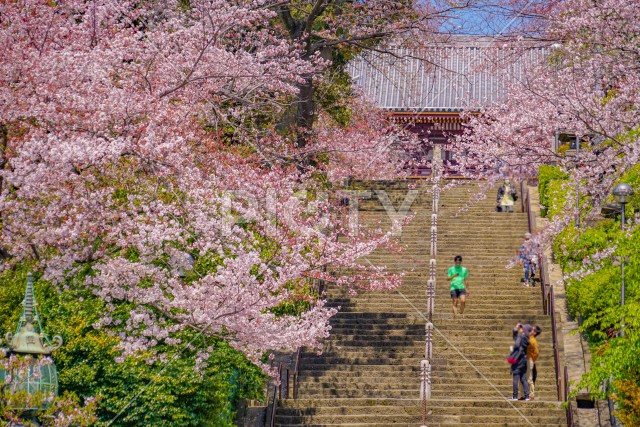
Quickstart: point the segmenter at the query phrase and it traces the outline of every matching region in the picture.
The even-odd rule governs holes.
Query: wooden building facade
[[[367,98],[389,113],[390,120],[403,125],[420,136],[423,146],[416,160],[425,166],[415,167],[414,175],[430,176],[429,161],[432,155],[434,144],[440,144],[443,161],[455,164],[456,157],[463,154],[454,151],[448,140],[453,136],[462,134],[464,125],[461,113],[466,112],[474,113],[486,106],[496,105],[505,98],[509,86],[525,82],[529,72],[546,63],[549,49],[537,43],[515,48],[509,47],[493,38],[479,37],[451,37],[446,40],[417,48],[409,48],[400,46],[366,52],[348,64],[347,70],[352,77],[354,85],[360,88]]]

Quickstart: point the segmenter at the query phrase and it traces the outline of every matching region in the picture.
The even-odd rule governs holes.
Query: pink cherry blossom
[[[569,175],[572,184],[567,187],[569,202],[565,218],[554,218],[541,237],[541,242],[548,242],[579,214],[585,219],[596,217],[600,212],[600,206],[609,199],[613,185],[628,169],[639,162],[640,142],[637,126],[640,121],[640,75],[638,71],[639,52],[636,37],[640,28],[637,2],[630,0],[606,0],[596,3],[585,0],[571,0],[564,2],[550,3],[535,22],[535,39],[518,39],[509,44],[514,53],[525,54],[529,46],[546,46],[549,53],[548,60],[526,71],[522,79],[510,85],[507,98],[501,104],[479,108],[479,115],[469,115],[469,131],[455,142],[456,149],[466,153],[459,157],[460,169],[466,176],[486,178],[489,186],[499,181],[504,174],[519,179],[534,177],[540,165],[555,164]],[[555,132],[575,134],[583,140],[579,153],[565,154],[554,149]],[[583,201],[578,209],[575,203],[575,191],[579,191]],[[503,66],[508,67],[510,63],[505,59]]]
[[[402,136],[356,94],[346,101],[355,118],[350,126],[336,124],[328,114],[319,113],[309,142],[303,147],[277,131],[274,123],[286,112],[308,75],[320,76],[327,64],[320,56],[304,50],[304,44],[285,40],[271,24],[278,15],[269,1],[194,0],[188,9],[178,0],[157,3],[114,0],[49,2],[44,0],[19,0],[0,4],[0,104],[6,164],[2,172],[0,245],[9,253],[3,260],[4,268],[25,260],[37,259],[46,279],[62,284],[90,264],[92,271],[82,282],[107,303],[101,320],[93,326],[119,333],[124,356],[148,349],[159,343],[186,345],[174,333],[186,328],[225,339],[257,362],[266,350],[293,350],[301,346],[319,346],[319,340],[330,333],[329,319],[337,310],[326,307],[322,296],[307,296],[309,309],[298,315],[274,315],[274,308],[296,296],[295,288],[307,280],[323,280],[353,289],[389,289],[400,284],[400,276],[358,261],[383,245],[390,245],[392,231],[349,226],[348,208],[339,206],[328,189],[350,177],[371,179],[396,176],[403,163],[397,156],[398,138]],[[134,304],[127,320],[113,320],[118,301]],[[385,13],[376,6],[369,14]],[[356,38],[360,27],[352,26]]]

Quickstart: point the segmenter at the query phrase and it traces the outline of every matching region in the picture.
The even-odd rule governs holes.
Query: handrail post
[[[278,387],[278,399],[282,399],[282,389],[283,365],[281,362],[279,365],[278,376],[280,383]]]
[[[290,391],[290,370],[288,367],[286,370],[286,383],[285,392],[286,390],[285,398],[288,399],[290,395],[289,393]]]
[[[296,352],[293,376],[293,399],[297,399],[298,392],[297,385],[298,375],[300,367],[301,351],[299,347]]]
[[[566,365],[564,368],[564,400],[567,404],[566,407],[567,427],[573,427],[573,417],[572,404],[570,401],[570,392],[568,376],[568,368]]]
[[[528,225],[529,232],[533,232],[533,224],[534,224],[532,216],[531,208],[530,203],[531,205],[530,197],[530,193],[527,186],[525,193],[526,193],[526,202],[527,200],[526,206],[526,210]],[[523,198],[524,200],[524,196],[523,194]]]
[[[437,255],[437,227],[432,225],[431,230],[431,238],[430,253],[433,258]]]
[[[428,321],[432,323],[433,315],[435,308],[435,282],[433,279],[429,279],[427,285],[427,301],[428,317]]]
[[[558,400],[562,402],[562,394],[561,381],[559,361],[559,353],[557,335],[557,331],[555,315],[554,290],[553,286],[550,286],[549,296],[550,306],[550,310],[552,329],[552,333],[554,356],[557,390]]]
[[[430,361],[426,360],[421,360],[421,379],[420,396],[422,403],[422,425],[426,427],[426,417],[427,413],[426,402],[431,396],[431,366]]]
[[[268,426],[270,427],[274,427],[275,425],[275,416],[277,408],[277,394],[278,386],[274,384],[273,387],[273,398],[271,408],[270,418],[268,422]]]

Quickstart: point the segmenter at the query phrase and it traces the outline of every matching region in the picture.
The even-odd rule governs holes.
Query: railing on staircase
[[[556,380],[556,384],[558,400],[568,402],[568,392],[563,397],[562,386],[561,369],[559,355],[559,347],[558,343],[554,288],[550,283],[546,259],[540,253],[538,257],[539,261],[538,265],[541,284],[541,291],[543,310],[544,314],[551,316],[551,328],[553,345]],[[533,232],[533,226],[535,222],[531,208],[531,203],[530,194],[528,189],[523,180],[520,184],[521,188],[522,202],[522,211],[527,214],[529,232]],[[565,389],[569,389],[565,378]],[[568,422],[570,416],[567,411],[567,416]]]
[[[427,403],[431,396],[431,370],[433,350],[433,314],[435,310],[436,263],[437,247],[437,220],[440,192],[440,166],[437,159],[441,159],[439,153],[434,153],[432,165],[434,184],[432,189],[433,199],[430,234],[430,247],[429,278],[427,281],[427,304],[428,310],[427,317],[427,321],[425,325],[425,357],[421,362],[421,380],[420,395],[422,402],[422,426],[426,427]]]
[[[568,376],[568,369],[566,365],[564,368],[564,400],[566,403],[566,411],[567,423],[568,427],[574,427],[573,415],[572,404],[570,400],[570,392]]]
[[[275,417],[277,409],[278,395],[279,389],[278,385],[274,383],[273,388],[272,398],[272,402],[268,403],[267,410],[267,415],[269,419],[267,421],[266,426],[271,427],[275,427]],[[282,363],[278,368],[278,377],[281,378],[282,374]]]
[[[276,378],[279,380],[273,384],[272,391],[271,402],[267,402],[267,414],[266,427],[275,427],[275,421],[278,404],[278,400],[283,398],[286,399],[292,398],[297,400],[298,392],[298,377],[301,365],[301,347],[292,356],[291,364],[279,363],[277,366],[277,371]],[[325,292],[325,280],[316,280],[315,285],[319,297]],[[325,267],[322,271],[326,271]]]
[[[272,399],[268,406],[269,410],[267,412],[268,418],[266,426],[271,427],[275,427],[275,419],[277,410],[278,400],[281,399],[297,398],[297,381],[300,365],[301,349],[299,348],[293,356],[293,366],[283,363],[279,363],[277,367],[277,373],[278,383],[274,382],[272,390]]]

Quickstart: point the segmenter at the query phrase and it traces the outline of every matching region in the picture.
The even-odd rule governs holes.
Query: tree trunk
[[[314,99],[314,91],[313,78],[308,76],[303,84],[299,84],[299,93],[296,102],[296,118],[295,122],[298,133],[298,144],[302,146],[306,145],[306,141],[310,136],[313,125],[315,112]]]
[[[7,158],[6,151],[8,143],[8,126],[4,123],[0,123],[0,170],[4,169],[7,162]],[[4,248],[0,247],[0,259],[5,259],[9,257],[9,252]],[[3,178],[4,177],[0,176],[0,194],[2,193],[3,185]],[[1,213],[0,215],[0,221],[1,219]]]
[[[6,150],[8,142],[8,128],[6,124],[2,123],[0,125],[0,170],[3,170],[7,161]],[[2,191],[3,179],[0,175],[0,192]]]

